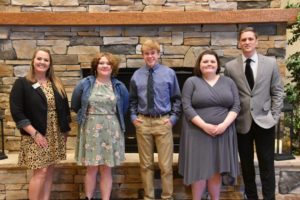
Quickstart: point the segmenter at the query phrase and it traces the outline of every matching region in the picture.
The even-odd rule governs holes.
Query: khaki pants
[[[172,168],[173,160],[173,144],[172,127],[168,124],[164,124],[164,121],[170,117],[166,116],[159,118],[152,118],[141,115],[137,117],[143,122],[136,126],[137,139],[140,162],[140,166],[143,185],[145,191],[144,200],[155,199],[154,194],[154,146],[155,144],[158,154],[158,162],[161,173],[162,192],[161,199],[173,199],[173,172]]]

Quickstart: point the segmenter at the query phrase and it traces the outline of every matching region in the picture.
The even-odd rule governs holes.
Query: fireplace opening
[[[126,127],[125,136],[125,152],[128,153],[138,153],[137,144],[135,130],[135,128],[131,122],[130,117],[129,111],[128,111],[125,117],[125,123]],[[185,81],[188,77],[192,76],[193,72],[193,68],[181,67],[177,67],[175,68],[171,68],[175,71],[179,84],[181,90],[183,86],[183,85]],[[134,71],[138,69],[139,68],[120,68],[119,71],[117,78],[125,84],[128,90],[129,90],[129,85],[132,74],[133,75]],[[181,117],[177,122],[173,128],[173,132],[174,150],[175,153],[178,153],[179,149],[179,142],[181,131]],[[89,75],[90,73],[90,68],[83,68],[82,71],[82,76],[85,77]]]

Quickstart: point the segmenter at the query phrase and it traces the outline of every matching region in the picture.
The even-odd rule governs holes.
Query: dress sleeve
[[[230,110],[231,111],[238,113],[239,113],[241,108],[240,105],[240,101],[238,89],[236,85],[232,79],[229,79],[231,84],[230,83],[231,87],[231,91],[234,99],[234,101],[233,105]]]
[[[183,86],[182,93],[182,100],[183,110],[184,114],[188,120],[190,120],[196,116],[197,116],[197,112],[194,109],[192,105],[192,97],[195,90],[195,85],[193,81],[194,80],[190,78],[186,80]]]

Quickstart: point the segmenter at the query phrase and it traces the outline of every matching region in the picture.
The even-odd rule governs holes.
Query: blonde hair
[[[147,39],[142,45],[141,50],[143,54],[145,52],[143,51],[152,50],[157,50],[158,53],[160,53],[160,46],[158,42],[152,39]]]
[[[66,93],[63,85],[60,79],[54,74],[53,61],[50,51],[48,49],[44,49],[40,48],[42,49],[36,49],[32,57],[29,72],[26,77],[27,80],[33,83],[37,82],[37,80],[35,76],[34,65],[34,60],[36,56],[36,54],[40,51],[46,52],[49,56],[50,60],[49,68],[46,73],[46,78],[50,80],[54,85],[58,92],[62,97],[66,97]]]

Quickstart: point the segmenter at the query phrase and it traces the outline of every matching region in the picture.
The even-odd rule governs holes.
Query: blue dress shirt
[[[171,122],[174,125],[178,119],[181,113],[181,95],[179,86],[177,78],[174,70],[166,66],[156,64],[153,68],[154,101],[154,113],[149,113],[147,109],[147,84],[149,73],[149,68],[146,66],[144,66],[134,72],[130,82],[130,104],[131,120],[134,121],[137,117],[138,114],[149,115],[154,115],[169,114]]]

